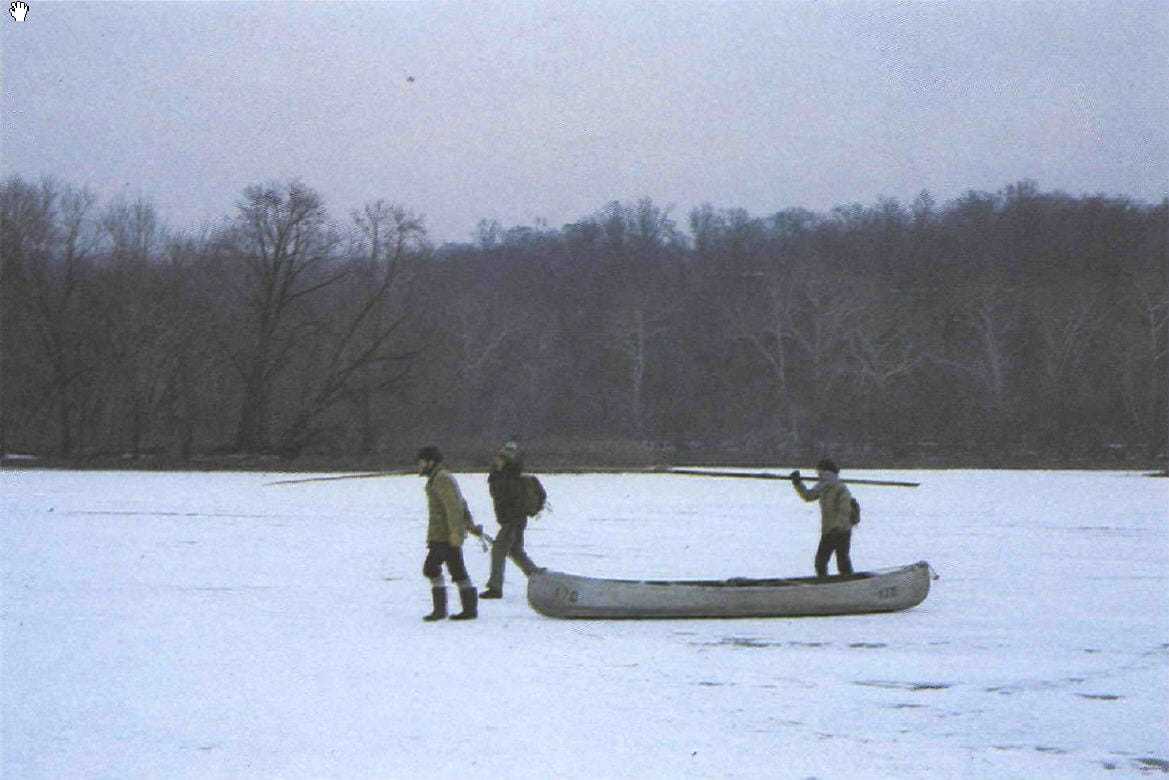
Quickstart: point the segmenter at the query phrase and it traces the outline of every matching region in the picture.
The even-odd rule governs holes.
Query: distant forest
[[[506,436],[520,440],[534,465],[642,465],[652,463],[811,463],[829,453],[845,466],[1164,466],[1169,428],[1169,203],[1045,192],[1029,181],[939,204],[925,192],[908,206],[891,199],[819,213],[794,207],[764,216],[706,205],[683,216],[649,200],[610,203],[573,224],[509,227],[484,220],[472,243],[433,245],[420,215],[389,201],[372,202],[343,219],[329,213],[318,193],[297,181],[248,186],[222,223],[196,232],[171,230],[149,201],[105,202],[67,183],[12,177],[0,189],[2,321],[0,451],[67,463],[212,464],[275,463],[313,468],[406,465],[419,445],[437,443],[465,466],[481,465]]]

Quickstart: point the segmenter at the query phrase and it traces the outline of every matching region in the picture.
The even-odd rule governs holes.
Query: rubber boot
[[[451,616],[451,620],[469,620],[477,618],[478,593],[473,586],[472,587],[460,588],[459,593],[462,609],[460,613]]]
[[[423,621],[432,622],[447,618],[447,590],[444,586],[440,588],[432,588],[433,612],[423,617]]]
[[[489,587],[478,595],[480,599],[501,599],[503,596],[502,590],[497,588]]]

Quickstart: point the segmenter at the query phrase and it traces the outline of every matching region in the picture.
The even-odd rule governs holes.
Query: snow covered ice
[[[853,563],[865,570],[927,559],[940,575],[923,605],[903,613],[831,618],[676,621],[560,621],[541,617],[527,606],[522,575],[509,564],[504,600],[481,603],[477,622],[424,624],[429,585],[421,575],[426,521],[422,479],[412,476],[276,485],[278,474],[110,473],[9,470],[0,473],[2,776],[14,778],[791,777],[1111,777],[1157,775],[1169,771],[1169,481],[1116,472],[889,471],[843,475],[920,480],[920,489],[854,487],[865,512],[853,542]],[[549,475],[543,477],[554,512],[529,525],[528,551],[540,565],[586,575],[661,579],[809,575],[818,535],[818,512],[783,483],[657,475]],[[494,531],[484,473],[458,473],[477,521]],[[478,587],[485,583],[489,558],[470,540],[464,552]]]

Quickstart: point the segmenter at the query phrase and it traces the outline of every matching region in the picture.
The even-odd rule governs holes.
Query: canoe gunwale
[[[691,586],[716,588],[723,587],[784,587],[806,585],[822,585],[868,579],[878,575],[872,572],[859,572],[851,575],[834,575],[826,577],[764,578],[759,579],[734,577],[723,580],[605,580],[609,582],[661,586]]]

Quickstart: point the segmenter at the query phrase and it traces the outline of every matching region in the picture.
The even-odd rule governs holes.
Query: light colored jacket
[[[851,520],[851,493],[835,474],[829,472],[828,476],[818,482],[811,488],[807,488],[800,482],[793,482],[794,487],[802,499],[807,502],[820,501],[822,533],[851,531],[853,527]]]
[[[447,543],[453,546],[461,546],[466,537],[468,524],[471,520],[463,497],[455,479],[445,468],[439,466],[427,479],[425,490],[428,502],[429,520],[427,536],[427,543]]]

